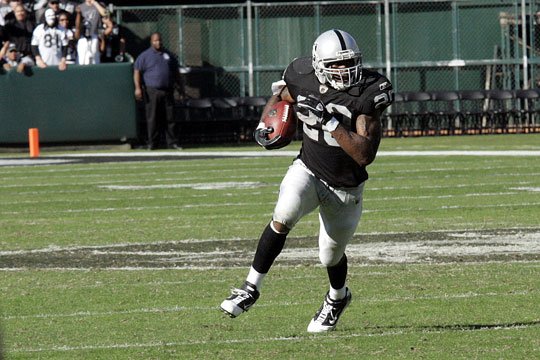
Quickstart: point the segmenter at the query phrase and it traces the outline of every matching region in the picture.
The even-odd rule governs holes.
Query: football
[[[292,104],[286,101],[279,101],[271,107],[265,115],[261,118],[261,122],[256,131],[257,142],[267,149],[277,149],[288,145],[293,139],[296,132],[297,122]]]

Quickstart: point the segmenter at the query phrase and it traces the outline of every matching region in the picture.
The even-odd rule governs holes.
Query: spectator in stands
[[[92,0],[85,0],[85,2],[79,5],[76,10],[76,31],[79,31],[80,36],[75,36],[79,39],[77,44],[78,62],[81,65],[96,64],[100,63],[99,37],[98,30],[102,27],[101,19],[106,13],[106,9],[98,1]]]
[[[41,9],[40,10],[35,12],[36,19],[38,24],[41,23],[45,22],[45,11],[49,9],[52,9],[57,17],[58,17],[59,14],[61,10],[59,4],[59,0],[49,0],[45,2],[46,6],[45,6]]]
[[[29,67],[34,66],[34,62],[30,56],[22,56],[17,49],[16,45],[12,43],[5,42],[3,46],[0,50],[0,65],[4,70],[9,71],[13,69],[20,73],[24,73],[26,68]]]
[[[77,59],[76,47],[76,43],[77,39],[75,37],[75,33],[70,25],[69,15],[66,13],[61,13],[58,18],[58,28],[65,33],[68,42],[66,56],[66,64],[75,64]]]
[[[45,23],[38,25],[34,31],[31,43],[36,63],[41,68],[45,68],[49,66],[57,65],[60,71],[64,71],[67,67],[66,57],[68,44],[65,32],[64,32],[58,28],[56,16],[53,9],[47,9],[45,13]]]
[[[78,3],[76,2],[64,0],[41,0],[34,4],[33,8],[35,12],[36,19],[39,19],[38,23],[44,22],[44,13],[48,8],[53,9],[58,18],[60,14],[65,13],[70,17],[70,21],[74,20],[75,9]]]
[[[0,0],[0,28],[5,25],[4,19],[5,15],[13,10],[9,7],[9,1],[7,0]]]
[[[23,5],[22,0],[10,0],[7,7],[2,8],[3,18],[3,22],[4,22],[3,26],[9,22],[14,21],[15,19],[15,8],[19,5]]]
[[[176,130],[174,119],[174,87],[175,83],[180,83],[180,79],[179,66],[175,56],[165,49],[162,45],[162,39],[161,34],[156,32],[152,34],[150,40],[151,46],[139,55],[134,64],[134,75],[135,95],[136,99],[145,101],[147,129],[148,133],[148,149],[158,149],[163,131],[166,137],[167,147],[171,149],[182,149],[179,145]]]
[[[14,19],[7,22],[4,27],[3,35],[4,39],[11,43],[14,43],[20,55],[24,57],[32,55],[31,42],[32,34],[36,24],[29,18],[27,11],[23,5],[19,3],[14,10]]]
[[[131,56],[125,52],[126,42],[125,38],[122,33],[121,28],[118,24],[116,24],[110,15],[107,13],[102,19],[104,29],[103,32],[101,46],[101,62],[105,63],[118,62],[133,62]]]

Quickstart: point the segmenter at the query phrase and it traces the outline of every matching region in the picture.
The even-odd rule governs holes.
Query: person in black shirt
[[[103,28],[102,41],[100,44],[101,58],[101,63],[124,62],[128,62],[132,60],[129,54],[126,54],[126,40],[122,32],[122,27],[117,24],[108,13],[102,17]]]
[[[35,24],[29,17],[24,5],[16,5],[13,12],[14,18],[5,23],[3,31],[3,36],[6,41],[10,43],[14,43],[19,53],[23,56],[32,56],[31,40]]]
[[[334,330],[341,314],[351,301],[351,293],[346,284],[348,266],[345,250],[357,227],[362,211],[362,198],[364,183],[369,177],[365,167],[374,161],[382,135],[380,115],[392,102],[392,86],[389,80],[379,73],[362,68],[361,54],[354,38],[345,31],[334,29],[322,33],[314,43],[311,57],[296,58],[286,69],[282,80],[272,84],[273,95],[264,109],[263,115],[278,101],[284,100],[294,104],[297,118],[303,122],[304,137],[300,153],[287,172],[281,184],[277,203],[274,210],[272,219],[261,235],[250,270],[243,285],[222,302],[221,309],[233,318],[248,310],[259,297],[262,282],[276,258],[281,252],[288,234],[302,217],[319,208],[320,229],[319,234],[319,259],[327,269],[330,286],[322,305],[308,325],[307,332],[322,332]],[[258,126],[255,136],[260,145],[265,145],[265,126]]]

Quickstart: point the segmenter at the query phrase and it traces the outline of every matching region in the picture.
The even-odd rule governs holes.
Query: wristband
[[[331,132],[335,131],[339,124],[340,124],[338,120],[334,117],[333,117],[323,126],[325,127],[327,131]]]

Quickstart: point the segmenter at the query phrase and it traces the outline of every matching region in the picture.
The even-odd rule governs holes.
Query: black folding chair
[[[238,120],[240,115],[239,114],[239,109],[238,102],[234,98],[224,97],[216,98],[211,100],[214,113],[214,118],[217,120]]]
[[[388,135],[403,136],[402,128],[405,117],[404,106],[404,97],[402,93],[395,93],[393,103],[391,107],[383,113],[382,121],[383,127],[384,132]]]
[[[431,109],[432,115],[429,127],[430,129],[434,129],[436,135],[451,135],[456,133],[456,122],[459,128],[459,123],[460,117],[457,109],[457,105],[459,98],[457,91],[433,91],[431,94]]]
[[[431,113],[429,109],[429,105],[431,100],[431,95],[427,92],[409,92],[404,94],[404,122],[403,131],[410,135],[426,135],[429,133],[428,128],[429,121],[431,117]]]
[[[458,92],[459,98],[459,112],[461,129],[462,133],[469,134],[478,134],[482,132],[483,124],[484,120],[487,119],[487,114],[484,110],[485,100],[486,98],[484,92],[479,90],[464,90]]]
[[[255,96],[257,97],[245,97],[242,102],[242,105],[244,109],[244,118],[249,121],[257,122],[258,123],[262,114],[264,108],[267,102],[267,98],[263,97]]]
[[[241,109],[242,115],[240,135],[241,140],[249,140],[253,139],[253,132],[257,126],[259,122],[265,106],[267,102],[267,98],[263,97],[255,96],[257,97],[244,97],[239,99],[239,104]]]
[[[518,126],[525,130],[530,130],[534,127],[538,126],[539,117],[540,113],[540,95],[537,89],[525,89],[521,90],[515,90],[516,110],[516,117],[518,122]]]
[[[214,116],[213,111],[213,106],[211,100],[207,98],[200,99],[188,99],[185,103],[185,108],[187,112],[186,117],[187,121],[209,121],[213,120]]]
[[[486,96],[489,101],[488,111],[487,109],[489,128],[490,126],[492,132],[499,133],[508,133],[510,126],[514,126],[516,114],[514,103],[514,95],[512,91],[506,90],[490,90],[486,92]]]

